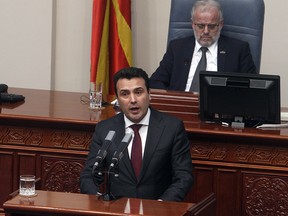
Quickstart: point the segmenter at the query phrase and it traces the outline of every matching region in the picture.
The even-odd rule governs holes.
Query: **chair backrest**
[[[222,34],[231,37],[239,39],[248,42],[250,46],[252,56],[258,72],[260,71],[261,56],[262,44],[263,32],[264,18],[265,8],[263,0],[219,0],[222,7],[224,19],[224,26],[222,30]],[[193,35],[193,31],[191,25],[191,10],[195,0],[171,0],[171,7],[169,23],[168,39],[168,43],[174,39],[188,36]]]

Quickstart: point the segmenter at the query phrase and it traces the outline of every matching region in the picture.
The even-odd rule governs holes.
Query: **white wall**
[[[90,72],[90,53],[91,31],[92,19],[91,21],[92,9],[92,0],[56,0],[56,38],[55,61],[55,89],[58,90],[82,92],[88,92],[89,88]]]
[[[40,88],[49,89],[51,82],[51,68],[52,24],[52,0],[0,0],[0,79],[0,83],[6,83],[11,86]]]
[[[142,1],[132,0],[132,20],[133,42],[133,50],[134,64],[139,67],[145,69],[147,73],[151,74],[154,72],[163,56],[166,48],[167,42],[168,27],[168,23],[170,8],[170,0],[148,0]]]
[[[279,0],[275,1],[271,0],[264,0],[265,4],[265,16],[262,53],[261,64],[261,69],[260,73],[267,74],[277,74],[281,76],[281,105],[287,107],[288,107],[288,90],[287,86],[288,78],[288,70],[287,72],[288,64],[287,58],[288,42],[288,28],[281,24],[283,21],[288,19],[288,14],[287,12],[288,8],[288,4],[287,0]]]
[[[92,0],[0,0],[0,65],[1,83],[6,83],[10,86],[40,89],[52,89],[77,92],[87,92],[89,84],[91,24]],[[150,74],[156,69],[165,51],[166,46],[170,0],[132,0],[132,21],[134,66],[142,67]],[[288,46],[288,29],[285,25],[288,16],[286,12],[288,8],[287,0],[264,0],[266,10],[262,54],[261,73],[272,74],[279,74],[281,78],[281,90],[282,106],[288,107],[288,92],[285,85],[288,79],[286,53]],[[279,57],[275,54],[279,52]]]

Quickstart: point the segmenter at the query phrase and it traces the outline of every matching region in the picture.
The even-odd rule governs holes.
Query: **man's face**
[[[202,45],[200,46],[205,46],[207,47],[211,45],[216,41],[217,41],[220,35],[221,30],[223,26],[223,21],[220,21],[220,19],[219,14],[217,9],[212,7],[207,10],[202,10],[201,6],[200,8],[197,8],[192,19],[192,26],[196,40]]]
[[[121,109],[128,119],[135,123],[138,123],[143,119],[147,112],[149,106],[150,100],[150,92],[148,92],[145,83],[144,79],[140,78],[133,78],[129,80],[125,78],[123,79],[119,79],[116,85],[116,90],[118,94],[117,98]]]

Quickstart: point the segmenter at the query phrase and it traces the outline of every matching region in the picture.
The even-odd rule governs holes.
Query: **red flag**
[[[91,62],[90,83],[103,83],[103,95],[114,94],[113,83],[113,75],[119,70],[125,67],[128,67],[132,65],[132,43],[131,20],[131,0],[94,0],[93,2],[91,48]]]

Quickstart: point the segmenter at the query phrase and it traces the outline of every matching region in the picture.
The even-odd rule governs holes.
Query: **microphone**
[[[118,147],[118,150],[116,150],[113,156],[112,161],[110,165],[110,168],[116,167],[119,163],[119,162],[122,158],[124,156],[124,152],[127,147],[129,144],[132,138],[132,134],[130,133],[126,133]]]
[[[105,158],[107,154],[107,151],[113,141],[115,137],[115,131],[112,131],[112,130],[107,133],[109,134],[107,134],[102,146],[99,150],[96,157],[96,161],[93,166],[92,173],[94,173],[94,170],[98,167],[99,167],[101,163],[102,163]]]

